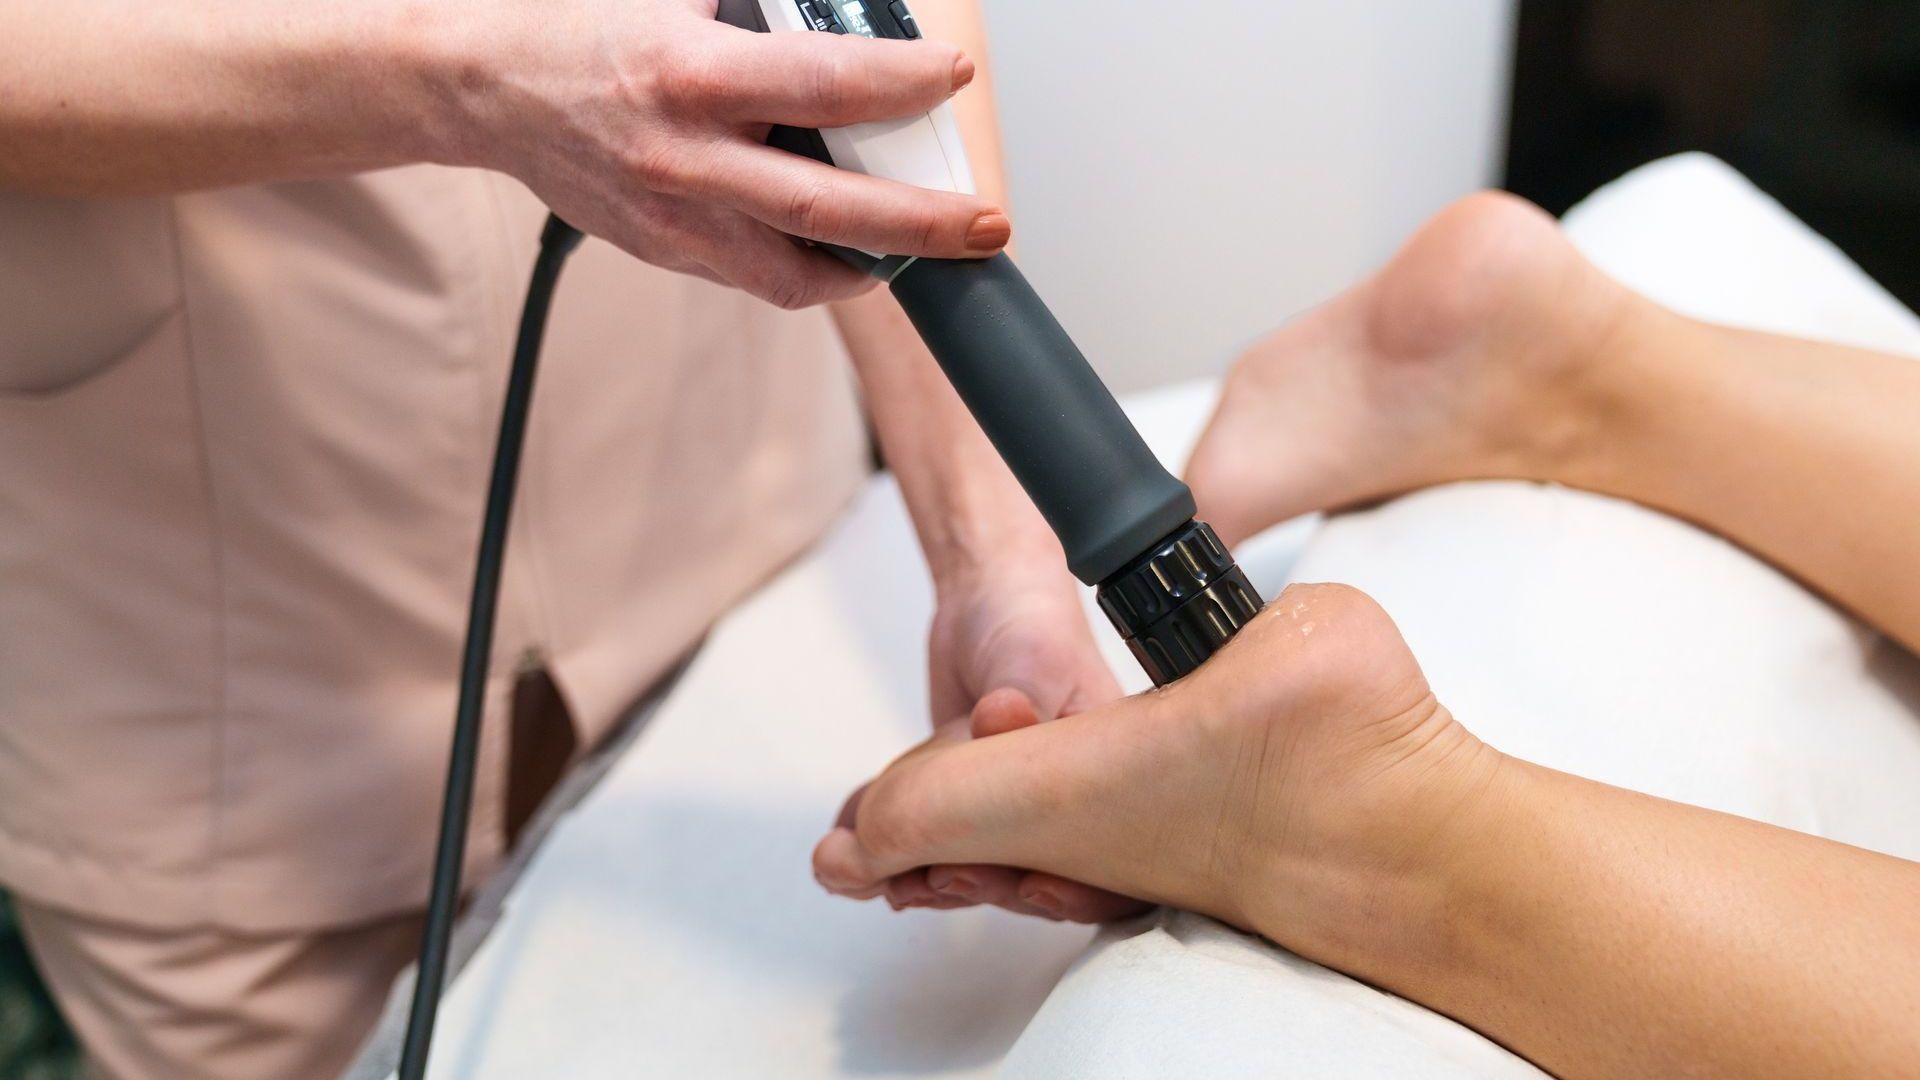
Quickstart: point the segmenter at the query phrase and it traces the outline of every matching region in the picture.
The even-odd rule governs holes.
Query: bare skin
[[[795,246],[790,235],[886,252],[951,258],[988,256],[1004,247],[1012,231],[1002,208],[981,198],[929,191],[841,171],[762,145],[767,125],[836,126],[922,113],[972,82],[978,65],[952,43],[871,40],[826,34],[760,35],[715,23],[716,0],[481,0],[358,0],[322,5],[225,0],[155,5],[116,0],[90,0],[76,5],[11,4],[0,8],[0,190],[87,197],[153,194],[268,181],[319,178],[419,162],[487,167],[516,176],[570,222],[650,263],[734,285],[787,308],[858,296],[873,282],[824,253]]]
[[[1363,595],[1340,586],[1294,586],[1190,680],[1087,713],[982,739],[956,723],[893,765],[870,786],[853,827],[836,827],[815,851],[815,873],[828,888],[855,897],[873,895],[889,874],[932,862],[976,861],[1034,867],[1119,892],[1206,913],[1463,1021],[1554,1073],[1577,1078],[1667,1075],[1901,1075],[1919,1059],[1920,864],[1579,779],[1505,756],[1477,740],[1436,701],[1388,617]]]
[[[1390,619],[1362,595],[1337,586],[1294,586],[1201,672],[1169,688],[1041,726],[983,723],[995,699],[891,766],[815,852],[816,874],[833,891],[868,897],[901,868],[961,860],[1031,867],[1125,894],[1205,912],[1462,1020],[1553,1072],[1570,1076],[1899,1074],[1920,1060],[1920,864],[1602,785],[1521,762],[1479,742],[1434,698]],[[1898,358],[1711,327],[1680,318],[1612,283],[1577,255],[1544,215],[1502,196],[1477,196],[1440,215],[1376,278],[1277,334],[1241,363],[1191,468],[1203,509],[1232,539],[1304,510],[1355,504],[1424,485],[1471,477],[1532,477],[1607,491],[1670,509],[1746,543],[1911,646],[1920,634],[1899,541],[1919,524],[1920,440],[1905,424],[1920,404],[1920,371]],[[1856,524],[1840,539],[1804,523],[1842,518]]]

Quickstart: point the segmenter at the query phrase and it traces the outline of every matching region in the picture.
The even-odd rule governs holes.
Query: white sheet
[[[1538,485],[1480,483],[1432,490],[1328,523],[1293,568],[1296,579],[1348,581],[1372,593],[1396,619],[1441,697],[1471,729],[1505,751],[1582,775],[1920,859],[1920,665],[1769,567],[1693,527],[1616,500]],[[1535,1068],[1451,1021],[1195,915],[1165,913],[1106,932],[1057,989],[1005,1062],[1003,1078],[1356,1076],[1541,1076]],[[1615,275],[1672,306],[1712,319],[1920,354],[1920,323],[1834,250],[1717,161],[1692,155],[1644,168],[1598,194],[1568,217],[1572,238]]]

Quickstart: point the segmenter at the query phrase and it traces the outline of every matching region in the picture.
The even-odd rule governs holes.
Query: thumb
[[[971,734],[974,739],[992,737],[1041,723],[1040,713],[1029,694],[1012,687],[1004,687],[991,693],[976,704],[970,718]]]

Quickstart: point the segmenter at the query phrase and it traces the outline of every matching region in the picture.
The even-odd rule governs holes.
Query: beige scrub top
[[[474,171],[413,167],[344,178],[124,201],[68,201],[0,194],[0,882],[41,903],[144,926],[208,925],[265,932],[345,924],[422,906],[452,723],[458,654],[505,371],[545,209],[514,181]],[[865,462],[864,436],[840,346],[823,312],[783,313],[739,293],[649,267],[591,240],[571,260],[560,287],[535,400],[505,581],[468,873],[480,872],[500,856],[506,701],[515,667],[531,654],[548,664],[587,741],[596,738],[731,605],[817,537],[855,489]]]

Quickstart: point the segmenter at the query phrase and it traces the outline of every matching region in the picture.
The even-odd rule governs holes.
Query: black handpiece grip
[[[1075,345],[1006,254],[982,261],[916,260],[891,281],[892,291],[968,408],[1062,542],[1071,570],[1081,581],[1096,585],[1192,519],[1196,507],[1189,488],[1165,470]]]

